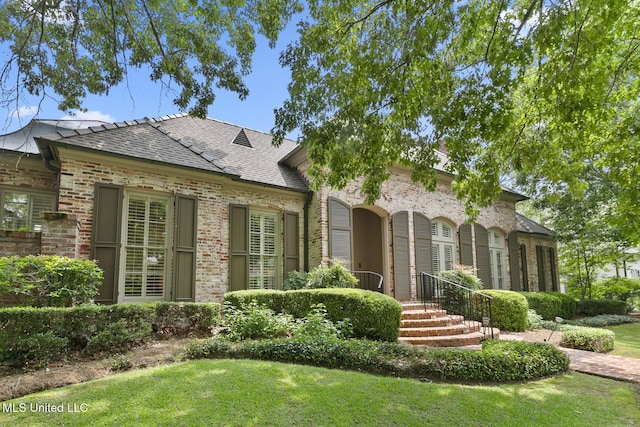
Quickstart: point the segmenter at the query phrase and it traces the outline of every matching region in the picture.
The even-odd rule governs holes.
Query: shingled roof
[[[553,231],[530,219],[516,212],[517,231],[530,234],[534,234],[541,235],[549,237],[553,237]]]
[[[60,131],[54,134],[37,138],[38,145],[43,149],[48,145],[68,147],[97,152],[149,162],[183,167],[227,175],[235,179],[299,191],[307,191],[307,185],[294,169],[277,162],[297,145],[294,141],[285,140],[281,146],[276,148],[271,143],[272,139],[270,135],[212,119],[198,119],[185,114],[180,114],[150,119],[137,120],[91,127],[87,129]]]

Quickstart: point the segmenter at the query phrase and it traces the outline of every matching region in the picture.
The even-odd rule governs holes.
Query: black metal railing
[[[420,277],[421,299],[426,308],[428,304],[437,304],[449,314],[459,315],[464,317],[465,324],[469,325],[473,322],[479,322],[481,325],[481,331],[486,338],[494,338],[493,334],[491,304],[492,297],[454,282],[448,281],[437,277],[427,273],[421,272]]]
[[[359,283],[357,287],[360,289],[364,289],[379,292],[383,292],[383,277],[381,274],[370,271],[351,271],[352,274],[358,279]]]

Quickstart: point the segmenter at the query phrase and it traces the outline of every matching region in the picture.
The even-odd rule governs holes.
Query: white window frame
[[[160,301],[167,300],[170,289],[171,278],[170,274],[172,262],[173,228],[173,222],[174,200],[172,196],[160,193],[129,191],[125,189],[124,193],[122,231],[122,243],[120,261],[120,273],[118,301],[126,303]],[[128,244],[129,207],[131,199],[145,199],[146,207],[145,218],[144,245]],[[149,216],[148,203],[154,201],[160,201],[166,203],[165,238],[164,247],[149,245]],[[127,278],[127,257],[128,249],[136,249],[143,249],[143,265],[141,273],[143,277],[141,295],[125,295]],[[157,257],[149,256],[149,250],[157,251],[164,251],[164,261],[162,283],[162,295],[146,295],[147,291],[146,280]]]
[[[456,262],[456,250],[455,239],[456,235],[455,228],[450,222],[441,219],[437,219],[431,221],[432,247],[432,274],[436,275],[441,271],[452,270]]]
[[[249,266],[248,289],[278,289],[280,284],[282,257],[282,243],[281,224],[282,216],[280,211],[276,211],[263,209],[249,208]],[[252,229],[252,218],[258,216],[260,220],[259,243],[258,241],[259,250],[256,252],[253,238],[257,235]],[[265,226],[265,218],[272,218],[274,223],[273,233],[266,233]],[[269,253],[266,236],[273,236],[273,253]],[[273,259],[272,274],[268,274],[267,259]],[[259,259],[258,271],[252,270],[252,260]],[[268,278],[272,278],[272,282],[268,283]]]
[[[496,229],[488,229],[488,236],[489,256],[491,276],[492,286],[493,289],[506,289],[506,241],[504,233]]]
[[[39,217],[41,212],[51,211],[55,210],[55,194],[49,192],[25,189],[21,188],[4,187],[0,189],[0,229],[18,231],[41,231],[42,227],[43,219]],[[28,212],[24,224],[16,228],[9,228],[5,227],[5,195],[8,194],[15,194],[27,197],[27,208]],[[49,204],[48,208],[35,212],[34,211],[34,197],[42,197],[49,198]]]

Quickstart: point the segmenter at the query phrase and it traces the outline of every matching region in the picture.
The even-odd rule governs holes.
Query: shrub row
[[[219,320],[220,311],[218,304],[196,304],[161,303],[157,304],[129,304],[102,306],[94,305],[69,308],[42,308],[16,307],[0,309],[0,362],[5,362],[13,366],[42,366],[53,360],[59,359],[71,352],[82,352],[86,354],[111,353],[123,351],[144,342],[153,336],[154,331],[161,336],[169,334],[191,334],[200,336]]]
[[[594,316],[606,314],[611,314],[624,315],[628,313],[628,309],[626,301],[605,299],[600,299],[596,300],[582,300],[577,302],[577,315]]]
[[[335,288],[331,289],[309,289],[288,291],[268,290],[255,290],[237,291],[226,293],[224,297],[225,302],[239,308],[248,306],[250,301],[254,301],[259,305],[263,305],[277,313],[285,313],[297,318],[305,317],[312,309],[314,305],[323,304],[327,312],[327,318],[333,322],[337,322],[349,319],[352,323],[354,337],[394,342],[398,339],[402,308],[399,302],[392,298],[380,293],[358,289]]]
[[[61,307],[92,303],[94,297],[97,293],[103,279],[103,272],[97,265],[95,261],[74,259],[66,257],[56,256],[31,255],[23,257],[15,256],[0,258],[0,299],[10,300],[14,305],[44,307],[48,306]]]
[[[568,357],[555,347],[547,344],[492,340],[484,342],[482,351],[474,351],[454,349],[423,349],[390,343],[361,340],[310,340],[280,339],[234,343],[218,338],[190,343],[186,351],[187,358],[245,358],[307,364],[331,368],[358,370],[375,374],[412,378],[464,382],[501,382],[537,379],[566,371],[569,365]]]
[[[568,295],[556,292],[520,292],[527,300],[530,309],[532,309],[545,320],[553,320],[557,317],[561,317],[565,319],[570,319],[575,317],[577,304],[575,299]]]

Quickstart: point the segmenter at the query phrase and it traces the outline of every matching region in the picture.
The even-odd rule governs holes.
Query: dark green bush
[[[153,324],[153,329],[156,334],[162,336],[187,336],[191,335],[200,336],[211,335],[211,328],[219,324],[221,320],[220,304],[216,303],[194,303],[160,302],[155,304],[155,316]]]
[[[556,316],[565,317],[560,315],[562,311],[562,301],[554,295],[544,292],[518,292],[526,298],[529,308],[532,309],[545,320],[553,320]]]
[[[94,261],[74,259],[66,257],[54,256],[36,256],[31,255],[23,257],[14,256],[0,258],[0,298],[7,297],[22,306],[30,306],[43,307],[47,306],[64,307],[92,303],[103,280],[103,272]]]
[[[357,286],[358,280],[348,269],[338,262],[334,262],[331,266],[327,267],[319,266],[310,271],[307,275],[307,281],[305,289],[332,288],[353,288]]]
[[[583,327],[575,327],[568,329],[563,329],[562,336],[561,346],[571,348],[602,353],[610,351],[614,349],[615,334],[614,332],[606,329]]]
[[[296,290],[305,288],[307,284],[308,273],[296,271],[295,270],[289,272],[287,279],[283,282],[283,290],[287,291],[288,290]]]
[[[253,300],[279,313],[291,314],[294,318],[304,318],[311,310],[313,305],[321,303],[326,307],[328,319],[335,323],[349,318],[353,326],[353,333],[355,337],[387,341],[396,341],[399,335],[402,307],[395,299],[380,293],[358,289],[334,288],[332,289],[316,289],[289,291],[257,290],[237,291],[226,293],[223,300],[237,307],[246,305]]]
[[[568,357],[554,346],[542,343],[530,343],[511,341],[485,341],[482,351],[473,351],[454,349],[423,349],[399,344],[362,340],[342,340],[338,339],[320,340],[298,340],[290,338],[258,341],[245,341],[233,344],[216,339],[191,344],[187,350],[187,358],[218,358],[225,357],[246,358],[308,364],[330,368],[349,369],[383,375],[411,378],[465,382],[498,382],[527,380],[540,378],[566,371],[569,365]]]
[[[492,315],[492,326],[507,331],[524,331],[528,325],[528,304],[526,298],[522,295],[516,292],[504,290],[490,290],[486,289],[481,292],[492,297],[491,305]]]
[[[146,341],[152,337],[153,325],[165,325],[163,329],[176,330],[197,330],[218,321],[219,304],[199,304],[163,303],[161,304],[127,304],[103,306],[91,305],[68,308],[53,308],[14,307],[0,309],[0,360],[15,366],[37,365],[61,358],[71,352],[84,352],[89,354],[121,352]],[[171,326],[170,321],[178,322],[178,326]]]
[[[578,315],[591,316],[595,316],[605,314],[613,314],[624,315],[628,313],[628,308],[625,302],[617,300],[599,299],[601,300],[583,300],[577,301],[577,308],[576,310]]]

